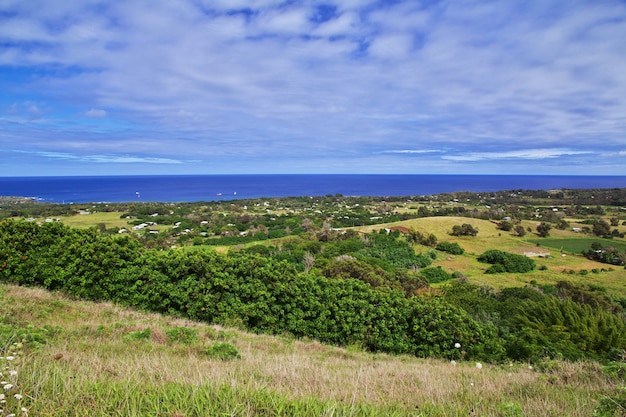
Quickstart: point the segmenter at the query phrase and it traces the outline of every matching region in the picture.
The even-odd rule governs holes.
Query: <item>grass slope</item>
[[[568,363],[552,362],[543,364],[543,369],[532,369],[522,364],[477,367],[474,363],[451,364],[445,361],[367,354],[354,349],[342,349],[286,337],[269,337],[125,309],[111,304],[76,301],[41,290],[1,284],[0,291],[0,339],[7,347],[23,339],[27,341],[16,359],[10,364],[16,369],[7,407],[25,407],[30,415],[55,416],[165,416],[176,417],[201,416],[468,416],[589,416],[605,396],[615,396],[625,381],[609,376],[598,364],[591,362]],[[207,353],[217,343],[227,343],[238,350],[240,357],[222,361]],[[186,329],[197,336],[194,340],[171,336],[173,330]],[[14,399],[13,394],[23,395],[21,400]]]

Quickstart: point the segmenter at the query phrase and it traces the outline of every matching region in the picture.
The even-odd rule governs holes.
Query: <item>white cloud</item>
[[[182,164],[184,161],[169,158],[165,158],[144,156],[122,155],[86,155],[73,153],[44,151],[25,151],[13,150],[12,152],[32,154],[43,158],[94,163],[115,163],[126,164],[130,163],[163,164]]]
[[[388,59],[406,58],[412,47],[412,39],[411,35],[397,34],[385,35],[376,37],[369,48],[369,52],[374,56],[379,58]]]
[[[460,155],[449,155],[443,156],[443,159],[458,161],[470,161],[493,160],[513,160],[517,159],[526,160],[537,160],[557,158],[564,156],[589,154],[593,153],[589,151],[577,151],[565,149],[524,149],[526,150],[521,150],[497,152],[470,152]]]
[[[85,116],[91,118],[103,118],[107,116],[107,112],[105,110],[92,108],[93,109],[91,109],[85,113]]]
[[[445,151],[440,150],[428,149],[418,150],[420,149],[406,149],[404,150],[389,150],[383,151],[383,153],[400,154],[421,154],[436,153],[440,153]]]

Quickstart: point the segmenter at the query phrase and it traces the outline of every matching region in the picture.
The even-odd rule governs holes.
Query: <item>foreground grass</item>
[[[308,416],[591,416],[603,397],[614,395],[625,382],[607,373],[595,362],[548,362],[535,370],[524,364],[486,365],[479,369],[474,363],[451,364],[445,361],[367,354],[359,350],[325,346],[312,341],[301,341],[288,337],[271,337],[129,310],[110,304],[75,301],[37,289],[0,285],[0,336],[26,341],[23,358],[18,362],[19,380],[15,387],[24,396],[20,401],[31,416]],[[220,358],[212,354],[216,345],[236,348],[235,354]]]

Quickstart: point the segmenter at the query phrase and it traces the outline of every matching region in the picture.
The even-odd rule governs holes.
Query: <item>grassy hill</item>
[[[9,376],[12,387],[4,389],[8,399],[2,415],[25,408],[31,416],[161,416],[178,417],[201,416],[393,416],[589,416],[605,407],[609,410],[625,381],[617,376],[618,369],[607,369],[594,362],[569,363],[552,361],[536,365],[534,369],[525,364],[494,365],[418,359],[412,357],[367,354],[356,348],[339,348],[290,337],[270,337],[122,308],[113,304],[77,301],[41,290],[1,284],[0,289],[0,347],[4,348],[2,359],[12,372]],[[615,410],[598,415],[617,416],[622,410]],[[7,361],[11,348],[15,359]]]

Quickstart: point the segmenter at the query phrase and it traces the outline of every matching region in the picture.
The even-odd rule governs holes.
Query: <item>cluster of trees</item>
[[[465,284],[451,284],[439,295],[420,296],[418,291],[406,291],[413,285],[424,287],[426,283],[416,275],[397,273],[424,259],[417,255],[407,261],[404,249],[408,243],[396,234],[377,233],[358,239],[353,237],[328,242],[310,241],[308,247],[293,247],[290,254],[283,259],[276,253],[271,256],[261,256],[253,251],[242,251],[223,256],[208,248],[160,251],[143,247],[136,239],[99,233],[96,229],[82,230],[70,229],[58,223],[38,225],[22,221],[2,220],[0,224],[0,280],[26,285],[36,285],[93,300],[108,300],[142,309],[181,316],[202,321],[242,326],[254,331],[314,338],[324,342],[342,345],[356,344],[375,352],[405,353],[423,357],[459,358],[498,361],[507,357],[515,359],[535,359],[543,355],[575,359],[579,357],[608,357],[614,349],[626,349],[626,325],[622,307],[611,302],[612,312],[603,304],[590,305],[578,302],[592,297],[558,297],[527,289],[504,290],[498,294]],[[441,275],[440,268],[423,267],[427,275]],[[307,272],[304,264],[306,252],[315,257]],[[297,262],[287,259],[300,251],[303,257]],[[370,258],[383,260],[379,265],[366,262]],[[321,256],[322,248],[334,255]],[[454,348],[460,342],[462,349]]]
[[[593,242],[589,250],[583,251],[583,255],[589,259],[604,263],[621,266],[626,264],[626,253],[620,253],[614,246],[610,246],[604,247],[601,243],[597,242]]]
[[[451,235],[456,236],[476,236],[478,233],[478,229],[474,228],[471,224],[465,223],[461,225],[454,225],[452,230]]]

